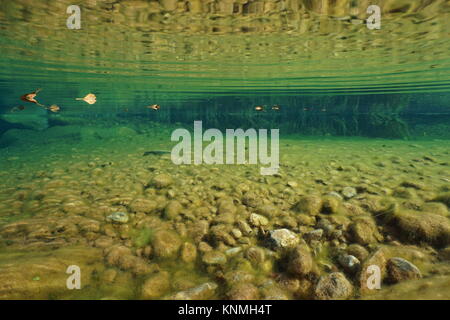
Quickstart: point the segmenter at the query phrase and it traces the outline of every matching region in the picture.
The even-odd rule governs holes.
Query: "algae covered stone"
[[[160,189],[166,188],[173,184],[173,180],[172,177],[166,174],[160,174],[156,176],[155,176],[152,181],[151,184],[157,188]]]
[[[227,295],[230,300],[255,300],[259,299],[259,292],[258,288],[254,285],[250,283],[238,283],[234,285],[233,285],[231,289],[228,291]]]
[[[170,277],[168,272],[162,271],[152,275],[146,279],[142,287],[141,292],[141,299],[155,299],[160,297],[164,295],[170,288]]]
[[[416,266],[410,262],[402,258],[395,257],[388,260],[387,265],[387,270],[388,278],[390,282],[395,283],[403,281],[408,280],[418,279],[422,277],[420,270]]]
[[[251,213],[249,220],[252,225],[256,227],[262,226],[266,226],[269,222],[269,220],[264,216],[257,214],[253,213],[252,215]]]
[[[129,207],[132,212],[137,212],[150,213],[154,211],[157,207],[158,206],[156,202],[151,200],[143,199],[135,199],[135,200],[131,202]]]
[[[323,200],[321,212],[327,214],[332,214],[337,213],[340,207],[341,203],[340,199],[334,196],[327,196],[326,198],[325,196]]]
[[[339,272],[335,272],[328,275],[321,277],[318,282],[314,290],[314,295],[315,299],[320,300],[331,300],[346,299],[350,297],[353,292],[353,288],[350,282],[346,278],[344,274]]]
[[[211,282],[207,282],[193,288],[178,292],[172,295],[165,298],[167,300],[205,300],[213,298],[214,295],[218,287],[217,283]]]
[[[195,261],[197,257],[197,249],[195,245],[189,242],[185,242],[182,247],[181,252],[181,258],[183,262],[187,263],[191,263]]]
[[[164,217],[168,219],[174,219],[180,214],[183,209],[183,207],[180,202],[176,200],[173,200],[168,203],[164,210]]]
[[[313,259],[311,253],[309,249],[306,245],[297,246],[290,254],[288,260],[289,258],[288,265],[288,271],[293,274],[303,276],[301,275],[306,275],[312,271],[313,267]]]
[[[107,219],[105,220],[112,222],[124,224],[128,222],[129,221],[129,217],[127,213],[123,212],[115,212],[105,218]]]
[[[364,245],[375,243],[383,239],[382,235],[378,232],[377,225],[371,217],[357,217],[349,227],[349,232],[351,237],[355,242],[359,244]]]
[[[360,261],[355,256],[351,255],[343,254],[338,257],[338,261],[345,271],[350,272],[348,273],[353,273],[357,272],[360,268]]]
[[[317,215],[320,213],[322,206],[322,199],[318,196],[312,195],[310,196],[305,196],[301,197],[299,201],[295,204],[294,209],[296,211],[300,213],[304,213],[312,215]]]
[[[278,229],[270,232],[270,239],[273,245],[277,248],[287,248],[296,246],[299,242],[299,239],[296,234],[291,231],[287,229]]]
[[[344,187],[341,192],[343,196],[347,199],[349,199],[355,197],[357,194],[357,190],[355,188],[351,187]]]
[[[446,217],[440,215],[428,213],[416,212],[411,210],[401,211],[393,215],[389,223],[394,226],[401,232],[401,236],[405,237],[408,240],[414,242],[423,242],[428,243],[437,247],[444,247],[450,245],[450,220]]]
[[[181,241],[179,236],[175,232],[167,230],[160,230],[155,232],[152,243],[153,248],[155,256],[163,258],[168,258],[176,256],[181,245]]]
[[[223,265],[227,262],[227,258],[226,255],[218,251],[208,251],[203,255],[202,260],[205,264],[210,265]]]

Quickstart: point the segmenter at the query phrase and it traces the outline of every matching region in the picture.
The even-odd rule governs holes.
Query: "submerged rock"
[[[448,192],[443,194],[442,194],[438,196],[434,199],[434,201],[441,202],[445,204],[446,204],[447,207],[450,208],[450,192]]]
[[[384,246],[378,249],[363,262],[359,276],[359,286],[361,294],[369,294],[369,293],[373,294],[374,290],[370,289],[368,286],[368,281],[371,276],[374,272],[368,272],[370,267],[375,266],[379,268],[380,274],[380,278],[381,276],[380,282],[385,278],[386,274],[386,267],[388,251]]]
[[[163,258],[170,258],[176,256],[181,245],[181,241],[178,235],[172,231],[166,230],[160,230],[154,233],[152,244],[155,256]]]
[[[325,276],[321,277],[314,290],[314,295],[315,299],[320,300],[329,300],[346,299],[350,297],[353,292],[353,288],[350,282],[346,278],[344,274],[339,272],[335,272]]]
[[[444,247],[450,245],[450,220],[446,217],[439,215],[429,213],[417,212],[411,210],[407,211],[401,211],[393,215],[389,223],[395,226],[400,232],[400,234],[408,240],[414,242],[425,242],[438,247]]]
[[[252,225],[256,227],[262,226],[266,226],[269,222],[267,218],[261,215],[257,214],[251,214],[249,220]]]
[[[311,215],[317,215],[320,213],[322,206],[322,199],[318,196],[312,195],[310,196],[305,196],[301,198],[300,199],[296,204],[294,207],[294,210],[300,213],[305,213]]]
[[[388,280],[392,283],[397,283],[402,281],[409,280],[418,279],[422,277],[419,269],[415,265],[408,261],[402,258],[395,257],[388,260],[387,265],[387,270]]]
[[[129,247],[122,246],[115,246],[106,250],[106,261],[108,265],[114,266],[124,270],[130,271],[138,275],[146,274],[150,272],[150,267],[147,262],[143,259],[139,257],[133,255]]]
[[[298,246],[290,253],[288,263],[288,271],[293,274],[302,276],[306,275],[312,271],[313,265],[313,259],[311,253],[309,249],[306,245],[301,245],[303,246]]]
[[[123,212],[115,212],[110,215],[109,214],[106,218],[107,221],[112,222],[124,224],[128,222],[129,221],[129,217],[127,213]]]
[[[181,258],[183,262],[187,263],[191,263],[195,261],[197,257],[197,249],[195,245],[191,243],[187,242],[185,242],[182,247],[181,254]]]
[[[271,231],[270,234],[270,238],[274,246],[280,248],[285,248],[294,247],[299,243],[299,239],[296,234],[291,231],[287,229],[276,229],[278,230]]]
[[[136,199],[130,203],[130,210],[137,213],[141,212],[146,213],[150,213],[154,211],[158,206],[158,205],[155,201],[144,199]]]
[[[328,196],[323,199],[323,200],[321,212],[327,214],[332,214],[337,213],[340,207],[341,203],[340,199],[336,198],[338,197],[330,196]]]
[[[355,219],[349,227],[349,232],[353,240],[359,244],[364,245],[375,243],[383,239],[382,235],[378,231],[377,226],[374,221],[371,217],[360,217]]]
[[[155,176],[152,181],[151,184],[157,188],[160,189],[166,188],[173,184],[173,180],[169,175],[165,174],[160,174],[156,176]]]
[[[205,264],[210,265],[222,265],[226,263],[227,261],[226,255],[218,251],[208,251],[203,255],[202,260]]]
[[[232,287],[227,294],[228,298],[231,300],[258,300],[259,298],[259,291],[257,287],[250,283],[238,283],[232,286]]]
[[[344,187],[341,193],[346,199],[349,199],[355,197],[357,194],[357,190],[355,188],[351,187]]]
[[[355,256],[351,255],[340,255],[338,259],[338,260],[340,264],[344,269],[346,271],[352,273],[359,271],[360,267],[360,262]]]
[[[213,297],[218,286],[215,282],[207,282],[196,287],[185,290],[169,296],[164,299],[169,300],[205,300],[213,298]]]
[[[352,255],[356,257],[359,261],[363,261],[368,257],[369,253],[364,247],[358,244],[352,244],[348,246],[347,250],[346,250],[349,255]]]
[[[150,276],[144,283],[141,290],[141,299],[155,299],[160,297],[164,295],[170,288],[170,277],[168,272],[162,271],[158,273]]]
[[[304,238],[309,241],[313,241],[313,240],[317,241],[321,240],[324,233],[323,229],[316,229],[311,231],[310,231],[304,234]]]
[[[173,201],[169,201],[169,202],[165,208],[164,213],[164,217],[171,220],[176,218],[181,212],[183,209],[183,205],[182,207],[181,203],[176,200],[171,200]]]
[[[245,256],[253,265],[258,266],[262,264],[260,263],[263,263],[265,259],[265,253],[263,249],[258,247],[249,247],[245,252]]]

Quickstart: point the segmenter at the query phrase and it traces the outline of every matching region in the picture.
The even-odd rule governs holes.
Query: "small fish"
[[[22,111],[26,109],[24,106],[20,105],[21,106],[16,106],[11,109],[10,112],[13,113],[20,111]]]
[[[162,155],[169,154],[172,152],[168,151],[157,150],[154,150],[150,151],[146,151],[143,155],[143,156],[156,155]]]
[[[280,110],[280,106],[276,105],[275,104],[272,108],[272,110],[277,111],[279,111]]]
[[[55,113],[59,111],[60,111],[60,107],[55,104],[52,105],[46,109],[48,110]]]
[[[160,105],[156,104],[152,104],[154,105],[148,106],[146,108],[154,110],[159,110],[161,108]]]
[[[44,107],[42,104],[38,103],[36,99],[35,98],[37,95],[42,89],[37,89],[37,90],[31,93],[26,94],[22,95],[20,99],[23,101],[33,103],[38,105]]]
[[[86,101],[85,102],[91,105],[96,103],[96,96],[94,94],[90,93],[88,94],[83,98],[76,98],[76,100]]]
[[[264,109],[264,107],[259,105],[260,106],[256,106],[255,109],[257,111],[263,111]]]

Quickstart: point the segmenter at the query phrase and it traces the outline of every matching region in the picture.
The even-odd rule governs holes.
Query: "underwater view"
[[[0,0],[0,300],[395,300],[450,299],[450,0]]]

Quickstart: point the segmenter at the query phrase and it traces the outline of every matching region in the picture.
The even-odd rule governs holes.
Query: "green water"
[[[107,1],[81,0],[81,30],[66,27],[68,1],[0,0],[0,299],[450,299],[450,110],[449,5],[447,1],[406,1],[214,0]],[[245,162],[229,164],[175,164],[170,154],[177,142],[170,139],[175,130],[185,128],[193,135],[195,121],[202,121],[203,130],[216,128],[225,136],[226,129],[279,129],[279,167],[275,175],[261,175],[262,163],[252,164],[249,156],[260,153],[245,144]],[[366,24],[368,5],[381,7],[381,30],[370,30]],[[81,269],[81,290],[67,288],[67,267],[76,265]],[[373,265],[380,267],[380,290],[369,288],[367,269]],[[276,230],[292,235],[292,244],[275,241]],[[118,211],[128,217],[122,224],[111,219]],[[38,90],[35,104],[20,98]],[[90,93],[97,97],[93,105],[79,99]],[[206,148],[210,142],[202,141],[199,146]]]

